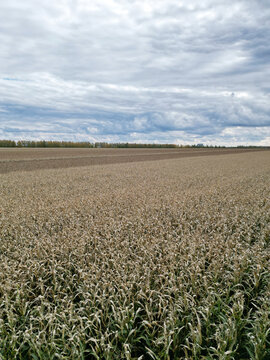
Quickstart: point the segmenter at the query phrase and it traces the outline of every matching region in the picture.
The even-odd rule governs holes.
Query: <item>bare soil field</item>
[[[260,149],[256,150],[252,149],[204,149],[200,148],[182,149],[108,149],[85,149],[79,148],[73,149],[65,148],[61,149],[53,148],[31,148],[27,149],[23,148],[0,148],[0,173],[7,173],[13,171],[28,171],[42,169],[52,169],[96,165],[100,165],[131,162],[159,160],[187,157],[216,155],[240,153],[246,152],[263,151]]]
[[[97,149],[94,154],[111,158],[136,157],[140,161],[110,164],[103,166],[83,166],[49,169],[32,166],[32,171],[17,170],[0,175],[0,359],[61,359],[154,360],[235,359],[269,360],[270,356],[270,151],[223,153],[218,151],[210,156],[199,156],[199,151],[191,149],[189,155],[173,157],[173,150],[161,154],[143,149],[137,152],[123,150],[114,152]],[[12,163],[34,163],[31,156],[43,157],[43,152],[33,154],[26,160],[25,154],[16,156],[12,159],[6,155],[5,161]],[[67,157],[78,156],[80,162],[88,151],[70,151]],[[55,155],[54,150],[45,153]],[[105,165],[103,157],[99,164]]]

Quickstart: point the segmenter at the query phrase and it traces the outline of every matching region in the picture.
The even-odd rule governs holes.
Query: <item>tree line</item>
[[[15,147],[22,148],[20,147],[31,148],[72,148],[76,147],[81,148],[90,148],[95,147],[95,144],[88,142],[83,142],[61,141],[49,141],[41,140],[37,141],[29,140],[21,140],[17,141],[11,140],[0,140],[0,147]]]
[[[21,140],[17,141],[13,140],[0,140],[0,147],[5,147],[28,148],[226,148],[226,146],[209,145],[199,144],[188,145],[166,144],[142,143],[117,143],[97,142],[93,143],[89,142],[58,141],[52,141],[40,140],[36,141],[30,140]],[[260,146],[240,145],[236,148],[270,148],[265,146],[264,147]]]
[[[171,144],[150,144],[128,143],[117,143],[97,142],[93,143],[89,142],[83,142],[61,141],[48,141],[42,140],[38,141],[28,140],[21,140],[17,141],[11,140],[0,140],[0,147],[36,148],[174,148],[179,147],[179,145]]]

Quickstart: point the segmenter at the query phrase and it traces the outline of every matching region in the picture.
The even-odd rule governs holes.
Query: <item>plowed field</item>
[[[23,148],[19,149],[0,149],[0,173],[7,173],[13,171],[28,171],[42,169],[52,169],[74,167],[132,162],[136,162],[158,160],[191,157],[230,154],[248,152],[254,152],[254,150],[244,149],[198,149],[194,148],[188,149],[39,149],[27,149]]]

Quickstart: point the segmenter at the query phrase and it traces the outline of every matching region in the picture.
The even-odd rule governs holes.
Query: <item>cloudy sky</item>
[[[0,139],[51,139],[82,141],[135,142],[154,142],[186,144],[198,143],[224,145],[252,144],[270,146],[270,0],[60,0],[56,1],[40,0],[9,0],[0,2]]]

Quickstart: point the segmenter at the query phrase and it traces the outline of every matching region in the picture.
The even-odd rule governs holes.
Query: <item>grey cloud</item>
[[[152,0],[141,1],[113,0],[72,1],[46,2],[42,0],[11,1],[0,3],[0,136],[7,136],[43,136],[76,139],[100,139],[178,142],[212,141],[229,143],[230,135],[233,143],[256,140],[258,144],[268,141],[267,132],[257,132],[257,138],[252,137],[253,129],[270,128],[269,84],[270,68],[269,63],[270,7],[267,1],[243,0],[232,1],[194,0],[188,2]],[[230,131],[226,133],[226,129],[237,129],[235,134]]]

